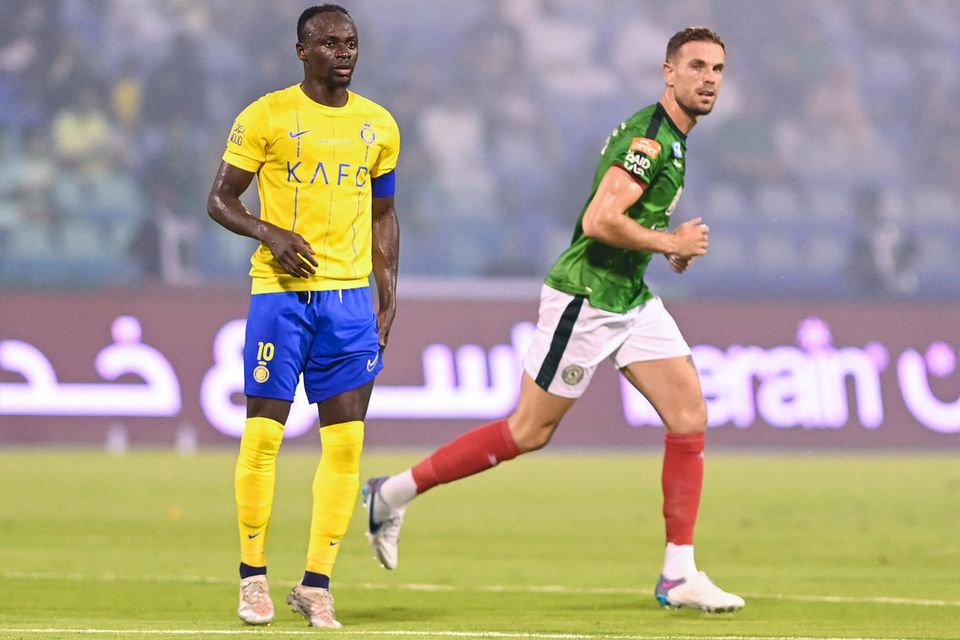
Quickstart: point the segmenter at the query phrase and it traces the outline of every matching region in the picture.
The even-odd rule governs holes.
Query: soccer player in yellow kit
[[[241,557],[239,617],[248,624],[269,624],[275,614],[267,583],[266,545],[275,485],[276,457],[301,373],[309,402],[318,404],[322,453],[313,484],[312,519],[304,578],[290,592],[286,601],[316,627],[339,627],[329,589],[333,566],[356,503],[366,410],[395,314],[399,235],[394,196],[400,137],[395,120],[385,108],[348,90],[359,49],[357,28],[345,8],[326,3],[306,9],[298,20],[296,52],[304,67],[304,82],[261,97],[241,112],[230,131],[225,153],[208,200],[208,215],[230,231],[261,241],[251,260],[252,291],[244,351],[244,386],[247,414],[235,475]],[[260,218],[250,214],[239,198],[256,176],[261,205]],[[379,306],[375,314],[368,282],[371,270],[376,281]]]

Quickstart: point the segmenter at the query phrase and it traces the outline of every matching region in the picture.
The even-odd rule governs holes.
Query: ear
[[[665,61],[662,66],[662,71],[664,79],[666,86],[670,87],[674,86],[674,75],[675,71],[673,65],[669,61]]]
[[[295,46],[298,59],[305,62],[305,49],[304,45],[299,42],[295,43]]]

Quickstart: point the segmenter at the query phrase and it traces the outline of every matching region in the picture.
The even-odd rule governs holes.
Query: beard
[[[695,96],[694,99],[687,101],[677,101],[678,105],[689,115],[697,117],[709,114],[716,104],[716,96],[714,96],[714,101],[706,105],[699,102],[699,96]]]

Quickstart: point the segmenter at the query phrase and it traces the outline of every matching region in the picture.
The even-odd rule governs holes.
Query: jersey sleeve
[[[642,137],[632,137],[624,135],[612,145],[608,152],[610,165],[620,167],[626,171],[636,180],[647,187],[660,171],[664,156],[661,143],[654,139]]]
[[[391,172],[396,169],[398,161],[400,149],[400,134],[398,126],[395,120],[388,112],[384,112],[384,121],[383,125],[384,133],[381,145],[381,150],[375,165],[371,171],[371,176],[375,178]]]
[[[226,149],[222,157],[223,161],[246,171],[257,172],[265,161],[267,138],[265,134],[268,126],[268,114],[263,100],[258,100],[247,107],[239,114],[234,122],[227,141]]]

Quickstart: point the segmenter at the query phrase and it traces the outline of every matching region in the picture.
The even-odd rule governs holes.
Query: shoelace
[[[397,543],[399,539],[399,534],[403,519],[402,516],[396,515],[390,517],[381,524],[382,530],[382,537],[392,543]]]
[[[242,589],[243,593],[243,600],[252,605],[259,605],[266,601],[269,597],[268,591],[261,582],[255,581],[244,584]]]
[[[333,598],[328,592],[322,592],[315,595],[304,596],[311,619],[317,617],[328,617],[335,620],[335,614]]]

